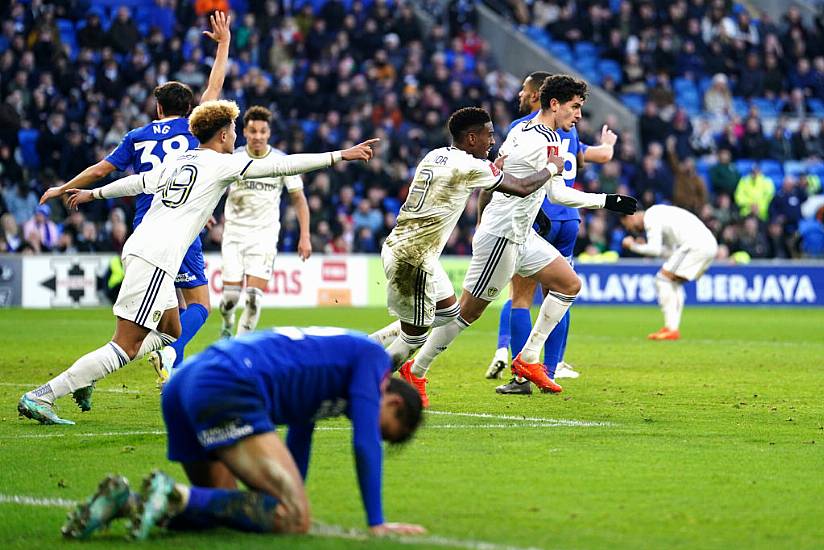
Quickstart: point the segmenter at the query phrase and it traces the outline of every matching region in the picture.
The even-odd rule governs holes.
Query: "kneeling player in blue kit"
[[[344,414],[351,420],[357,476],[370,530],[374,534],[417,534],[425,531],[418,525],[385,523],[382,510],[382,439],[396,444],[410,439],[422,420],[422,407],[419,395],[407,382],[390,377],[391,360],[382,347],[360,334],[341,329],[321,327],[304,329],[284,327],[219,342],[182,364],[162,391],[162,409],[168,435],[168,459],[181,463],[192,486],[179,483],[158,470],[146,477],[140,493],[131,493],[126,478],[112,474],[102,481],[95,495],[71,511],[62,533],[70,538],[84,538],[119,517],[131,518],[130,533],[136,539],[145,539],[154,525],[179,530],[198,530],[221,526],[252,532],[306,533],[310,525],[310,512],[304,484],[308,468],[312,436],[316,420]],[[285,445],[274,431],[278,424],[288,426]],[[237,490],[238,480],[251,490]]]

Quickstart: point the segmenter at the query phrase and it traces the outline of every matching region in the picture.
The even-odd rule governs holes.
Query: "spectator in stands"
[[[737,95],[747,98],[754,97],[760,97],[764,95],[765,79],[765,75],[761,67],[760,57],[758,53],[754,51],[750,51],[747,55],[745,66],[740,75],[736,87]]]
[[[117,14],[108,31],[108,42],[117,53],[124,54],[130,53],[139,40],[140,36],[138,29],[131,17],[130,9],[126,6],[122,6],[117,9]]]
[[[731,197],[734,193],[741,176],[737,168],[732,162],[732,157],[729,149],[724,148],[719,150],[717,163],[711,167],[709,173],[710,181],[713,191],[717,194],[722,194]]]
[[[760,166],[757,162],[753,165],[751,173],[744,176],[738,183],[734,195],[735,203],[739,208],[739,212],[742,217],[746,217],[752,215],[763,221],[767,220],[769,206],[775,193],[775,186],[773,181],[762,173]]]
[[[694,160],[691,156],[681,160],[678,156],[676,149],[676,141],[674,137],[670,137],[667,142],[668,157],[674,176],[673,204],[697,214],[701,212],[707,201],[707,193],[703,179],[696,173]]]
[[[758,159],[765,159],[768,155],[768,144],[763,132],[760,121],[756,117],[752,116],[746,120],[744,134],[741,140],[741,153],[745,158]]]
[[[102,26],[99,12],[95,9],[91,9],[87,14],[84,26],[77,31],[76,38],[78,45],[82,48],[89,48],[93,50],[101,50],[107,43],[107,38],[106,33]]]
[[[783,120],[779,120],[774,129],[771,138],[768,142],[768,158],[780,161],[786,161],[793,159],[793,150],[791,138],[792,134],[786,127]]]
[[[49,251],[57,247],[60,236],[60,231],[54,222],[50,219],[51,209],[47,204],[37,206],[34,216],[25,222],[23,226],[23,233],[25,240],[32,244],[36,242],[38,246],[38,250]]]
[[[725,74],[720,73],[713,75],[711,87],[705,92],[704,99],[705,110],[712,114],[719,115],[728,115],[733,112],[732,99],[728,84],[728,79]]]
[[[804,120],[801,124],[798,131],[792,136],[792,141],[795,158],[813,158],[820,159],[824,158],[824,151],[822,151],[822,140],[821,135],[814,134],[808,120]]]
[[[17,252],[22,248],[23,240],[19,227],[13,215],[7,212],[0,217],[0,241],[2,241],[2,248],[0,248],[0,252],[12,253]]]
[[[11,186],[6,186],[3,190],[3,199],[7,209],[14,218],[17,224],[21,225],[33,216],[39,201],[29,185],[22,181],[18,181],[17,185]]]
[[[752,258],[766,258],[769,252],[769,245],[766,237],[760,229],[759,219],[755,216],[748,216],[744,221],[739,237],[738,246],[738,250],[746,252]]]
[[[798,225],[802,217],[801,206],[807,198],[807,193],[804,187],[798,184],[797,178],[789,174],[785,176],[781,187],[772,200],[769,209],[769,219],[772,221],[781,225],[784,232],[788,235],[793,236],[798,230]]]

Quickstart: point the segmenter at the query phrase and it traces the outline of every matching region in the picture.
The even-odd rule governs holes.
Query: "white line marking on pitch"
[[[95,392],[113,393],[126,394],[140,394],[141,392],[137,390],[125,389],[118,389],[96,388]],[[4,382],[0,383],[0,387],[1,386],[9,387],[36,388],[40,386],[40,384],[33,384],[11,383]]]
[[[458,416],[476,418],[530,422],[545,423],[557,426],[589,427],[598,426],[607,426],[612,424],[606,422],[586,421],[548,418],[534,417],[528,417],[513,415],[500,415],[485,413],[473,413],[444,411],[428,410],[427,414]]]
[[[443,547],[460,548],[470,550],[540,550],[533,547],[520,547],[483,541],[456,539],[435,535],[424,535],[422,536],[412,536],[386,537],[391,541],[403,544],[436,546]],[[309,535],[321,537],[365,541],[375,538],[362,531],[350,528],[313,522]],[[23,495],[12,495],[0,494],[0,504],[12,504],[32,506],[68,508],[77,505],[77,501],[59,498],[52,498],[34,497]]]

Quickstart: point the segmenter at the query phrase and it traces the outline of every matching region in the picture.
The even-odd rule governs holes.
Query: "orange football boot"
[[[562,387],[549,378],[543,363],[526,363],[521,358],[520,352],[517,357],[513,360],[512,366],[512,370],[514,374],[522,377],[534,383],[543,393],[558,393],[562,391]]]
[[[424,377],[418,377],[411,372],[411,368],[414,362],[414,359],[410,359],[403,364],[399,371],[400,376],[414,387],[420,395],[422,402],[422,406],[425,408],[429,408],[429,399],[426,392],[427,379]]]
[[[653,333],[649,334],[647,338],[651,340],[676,340],[680,339],[680,332],[677,330],[671,330],[666,327],[664,327],[659,330]]]

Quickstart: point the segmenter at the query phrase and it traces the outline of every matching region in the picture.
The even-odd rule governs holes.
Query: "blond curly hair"
[[[220,130],[228,126],[238,118],[240,110],[234,101],[224,100],[206,101],[195,108],[189,117],[189,128],[192,134],[198,139],[201,144],[205,143],[212,139]]]

